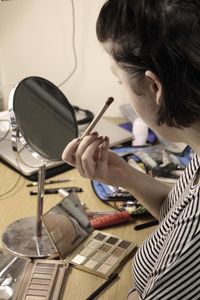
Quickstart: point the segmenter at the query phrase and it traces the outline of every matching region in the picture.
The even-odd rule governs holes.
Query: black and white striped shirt
[[[195,300],[200,299],[200,184],[195,184],[194,180],[199,169],[200,165],[200,158],[195,155],[186,169],[170,192],[161,209],[160,223],[158,229],[152,234],[149,237],[138,250],[134,258],[133,265],[133,275],[135,286],[140,295],[140,299],[151,300]]]

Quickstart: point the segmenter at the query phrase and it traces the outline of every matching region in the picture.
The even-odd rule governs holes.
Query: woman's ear
[[[162,85],[160,81],[156,75],[152,72],[148,70],[145,72],[145,76],[148,82],[149,87],[151,92],[153,93],[154,97],[155,100],[157,105],[161,105],[162,99]]]

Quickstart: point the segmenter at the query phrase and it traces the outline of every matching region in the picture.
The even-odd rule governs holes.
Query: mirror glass
[[[40,158],[49,161],[61,161],[62,152],[67,144],[73,139],[78,136],[78,128],[75,115],[73,108],[64,94],[51,82],[41,77],[32,76],[24,79],[13,89],[9,101],[9,108],[11,116],[11,124],[16,124],[22,137],[23,142],[28,149],[34,154],[38,154]]]
[[[71,193],[54,207],[44,214],[42,218],[46,228],[53,242],[55,247],[60,255],[61,259],[66,259],[67,255],[83,241],[93,230],[91,226],[88,218],[84,210],[81,205],[80,201],[78,197],[75,193]]]

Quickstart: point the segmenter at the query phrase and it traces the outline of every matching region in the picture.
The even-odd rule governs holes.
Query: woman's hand
[[[132,167],[123,159],[109,149],[109,138],[98,137],[98,133],[93,133],[81,139],[75,139],[69,143],[63,152],[62,159],[71,165],[77,168],[79,172],[82,176],[90,179],[94,179],[100,182],[110,185],[124,188],[132,194],[140,203],[144,205],[148,211],[158,219],[159,219],[160,208],[163,202],[166,198],[171,188],[165,184],[159,182],[152,177],[137,170]]]
[[[94,133],[87,136],[82,140],[78,138],[74,140],[68,144],[63,152],[62,159],[71,165],[77,168],[80,174],[84,177],[91,179],[95,179],[102,182],[115,186],[121,186],[122,181],[125,176],[127,181],[127,173],[126,169],[128,168],[128,164],[115,153],[109,150],[109,141],[108,137],[98,137],[98,133]]]

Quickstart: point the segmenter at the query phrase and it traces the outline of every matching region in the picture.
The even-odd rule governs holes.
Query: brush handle
[[[86,136],[90,134],[90,133],[93,129],[97,123],[101,118],[110,105],[114,100],[114,98],[113,97],[109,97],[105,104],[93,120],[87,128],[81,137],[81,140]]]

